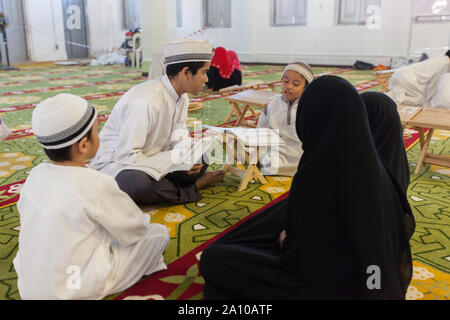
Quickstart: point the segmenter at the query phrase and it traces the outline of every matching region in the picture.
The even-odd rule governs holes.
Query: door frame
[[[28,38],[28,31],[27,18],[26,11],[24,5],[24,0],[14,0],[15,3],[19,2],[20,4],[21,10],[20,10],[24,25],[23,27],[24,37],[24,47],[25,61],[16,61],[19,62],[25,62],[29,60],[31,56],[31,49],[29,45],[28,44],[29,39]],[[0,0],[1,8],[4,12],[4,5],[3,1],[5,0]],[[10,64],[12,65],[13,62],[10,54]],[[5,60],[5,64],[6,62],[6,57],[2,57],[2,59]],[[7,38],[10,39],[10,37]],[[1,61],[0,64],[2,63]]]

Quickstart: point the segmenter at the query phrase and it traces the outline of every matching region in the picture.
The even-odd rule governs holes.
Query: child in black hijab
[[[403,130],[398,112],[396,103],[390,97],[383,93],[377,92],[363,92],[361,96],[365,104],[369,120],[370,127],[377,151],[378,150],[381,157],[386,163],[396,178],[402,189],[406,194],[410,181],[410,172],[404,143]]]
[[[383,93],[377,92],[365,92],[360,95],[364,102],[367,112],[370,126],[375,145],[379,153],[381,159],[385,164],[388,170],[393,176],[393,181],[397,182],[399,186],[406,196],[410,182],[410,174],[407,156],[404,143],[403,130],[398,112],[396,103],[390,97]],[[415,224],[414,217],[409,209],[405,214],[405,225],[408,237],[411,238],[415,228]]]
[[[275,210],[264,211],[257,215],[269,220],[258,229],[250,227],[251,219],[215,242],[203,252],[199,268],[205,280],[205,298],[210,299],[404,299],[412,274],[412,259],[403,217],[410,208],[405,195],[385,166],[379,156],[373,140],[364,103],[354,87],[347,80],[332,76],[325,76],[311,82],[300,100],[297,115],[296,128],[304,150],[287,202],[279,203]],[[284,229],[286,237],[282,241],[280,250],[277,231]],[[273,228],[269,218],[274,218]]]

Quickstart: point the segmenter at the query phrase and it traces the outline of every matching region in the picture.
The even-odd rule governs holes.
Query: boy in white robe
[[[261,171],[264,175],[273,175],[294,176],[297,171],[298,165],[303,152],[301,142],[297,136],[295,122],[298,104],[298,102],[306,86],[313,81],[313,72],[311,67],[307,64],[303,62],[295,62],[287,66],[284,71],[282,79],[282,86],[281,93],[273,97],[270,102],[260,115],[257,128],[269,128],[278,130],[280,138],[280,143],[278,150],[274,149],[270,149],[266,154],[261,155],[260,161]]]
[[[191,38],[187,38],[164,46],[166,73],[157,79],[142,83],[132,88],[118,101],[100,134],[101,146],[90,167],[108,174],[115,178],[120,188],[136,202],[143,203],[168,202],[179,204],[198,201],[202,198],[199,189],[222,181],[225,174],[223,171],[218,171],[205,173],[207,166],[203,164],[194,165],[191,170],[166,173],[163,177],[155,176],[155,171],[160,171],[173,161],[171,152],[179,146],[189,142],[189,134],[186,124],[189,102],[188,93],[198,95],[208,80],[206,73],[212,56],[212,46],[209,42]]]
[[[450,51],[447,51],[446,56],[430,58],[424,61],[400,68],[394,72],[390,80],[388,88],[391,90],[387,93],[396,103],[400,104],[413,105],[427,108],[431,106],[431,101],[436,93],[438,88],[438,82],[442,75],[449,71],[450,65]]]
[[[108,295],[125,290],[144,276],[167,268],[162,257],[170,239],[167,229],[162,225],[149,222],[149,216],[144,214],[128,196],[120,190],[113,178],[97,171],[84,167],[85,162],[96,154],[99,144],[97,113],[92,105],[83,99],[70,94],[60,94],[39,104],[32,115],[32,130],[52,162],[40,164],[32,170],[22,190],[18,206],[21,226],[18,251],[13,263],[18,275],[18,289],[22,299],[101,299]]]

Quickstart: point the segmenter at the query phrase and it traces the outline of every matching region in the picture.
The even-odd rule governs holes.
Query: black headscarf
[[[361,94],[363,100],[367,111],[370,126],[375,145],[383,162],[387,166],[388,170],[398,184],[398,186],[406,196],[410,181],[410,175],[408,161],[403,138],[403,130],[398,112],[396,103],[389,97],[383,93],[375,92],[366,92]],[[415,220],[409,205],[404,205],[405,210],[404,214],[406,231],[409,239],[413,235],[415,228]]]
[[[303,144],[304,153],[293,181],[288,202],[286,222],[287,237],[282,247],[281,262],[287,271],[313,288],[314,298],[375,299],[404,299],[412,274],[412,260],[403,218],[404,206],[407,201],[400,189],[395,187],[391,177],[379,157],[371,134],[366,111],[361,97],[349,82],[339,77],[326,76],[315,79],[304,92],[299,102],[296,123],[298,135]],[[376,272],[371,270],[372,265],[380,269],[381,289],[368,289],[367,282],[371,284]]]
[[[410,175],[408,162],[403,137],[403,130],[398,112],[396,103],[384,93],[374,92],[367,92],[360,94],[363,100],[368,114],[369,122],[376,148],[387,165],[396,178],[402,189],[406,195],[410,180]]]

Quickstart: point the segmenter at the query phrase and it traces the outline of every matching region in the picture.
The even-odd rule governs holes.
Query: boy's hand
[[[283,230],[280,235],[279,238],[280,246],[281,248],[286,237],[286,232],[287,231]]]
[[[190,175],[194,175],[199,174],[201,170],[204,165],[202,164],[198,164],[194,165],[191,169],[192,170],[187,171],[187,174]]]

